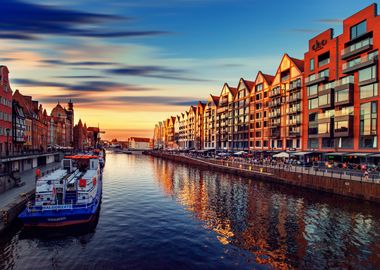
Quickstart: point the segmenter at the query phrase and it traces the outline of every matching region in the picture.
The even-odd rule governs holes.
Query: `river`
[[[0,269],[296,269],[348,269],[378,269],[380,265],[380,209],[378,205],[357,200],[270,183],[265,183],[232,175],[203,170],[147,156],[108,153],[103,175],[103,197],[99,217],[93,225],[56,231],[25,230],[19,222],[15,222],[10,231],[0,237]]]

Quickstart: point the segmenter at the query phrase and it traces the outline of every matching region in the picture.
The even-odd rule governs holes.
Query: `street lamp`
[[[6,154],[8,157],[9,155],[9,137],[10,129],[8,128],[6,128],[7,139]]]

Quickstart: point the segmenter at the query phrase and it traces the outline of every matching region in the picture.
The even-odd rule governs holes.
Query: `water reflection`
[[[257,263],[271,266],[278,269],[304,268],[311,269],[337,268],[373,269],[380,265],[380,216],[378,206],[371,204],[347,198],[337,197],[333,195],[301,190],[279,185],[267,184],[248,179],[190,168],[158,159],[153,159],[155,179],[166,195],[174,199],[182,205],[198,219],[203,221],[205,228],[214,231],[221,244],[235,246],[250,252],[254,256]]]

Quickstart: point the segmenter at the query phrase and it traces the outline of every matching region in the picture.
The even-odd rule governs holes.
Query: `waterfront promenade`
[[[367,177],[363,175],[358,175],[346,174],[340,171],[324,169],[324,170],[312,168],[286,165],[281,164],[277,165],[257,165],[244,162],[238,162],[197,157],[184,154],[177,154],[153,151],[149,153],[153,156],[171,160],[174,161],[228,173],[232,173],[237,175],[257,179],[255,180],[274,182],[289,185],[341,195],[380,203],[380,185],[378,179]]]
[[[20,174],[21,180],[25,184],[19,187],[15,187],[1,194],[0,195],[0,209],[2,215],[0,221],[0,233],[6,227],[5,223],[9,223],[18,215],[19,209],[22,209],[24,204],[33,193],[35,186],[35,168],[25,171]],[[57,169],[60,165],[60,162],[56,162],[45,165],[39,166],[42,174],[44,174],[49,171]],[[7,219],[4,224],[4,218]]]

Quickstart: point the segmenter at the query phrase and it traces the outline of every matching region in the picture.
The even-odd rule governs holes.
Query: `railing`
[[[336,87],[348,84],[353,84],[354,82],[354,76],[348,76],[346,77],[345,77],[335,82],[335,87]]]
[[[283,177],[283,171],[298,173],[296,174],[306,174],[345,180],[350,180],[364,182],[370,182],[380,184],[380,172],[376,171],[370,171],[367,177],[363,172],[346,168],[346,169],[329,168],[323,165],[325,163],[319,163],[310,167],[306,167],[301,165],[296,165],[288,163],[272,161],[260,161],[256,163],[251,158],[251,162],[230,160],[219,160],[212,158],[205,158],[194,156],[189,156],[182,154],[187,158],[199,160],[208,163],[215,164],[221,166],[230,167],[266,174],[271,174],[278,177]],[[175,155],[175,152],[170,154]]]
[[[328,72],[322,72],[320,73],[314,74],[309,77],[305,78],[305,83],[309,83],[313,81],[328,77],[329,77],[329,76]]]
[[[363,40],[352,45],[348,47],[341,50],[341,56],[345,55],[346,54],[350,53],[357,50],[369,45],[373,45],[373,40],[372,38],[368,38],[364,40]]]
[[[379,57],[376,55],[365,55],[357,59],[347,62],[342,65],[342,69],[345,70],[367,62],[373,59],[377,59]]]

